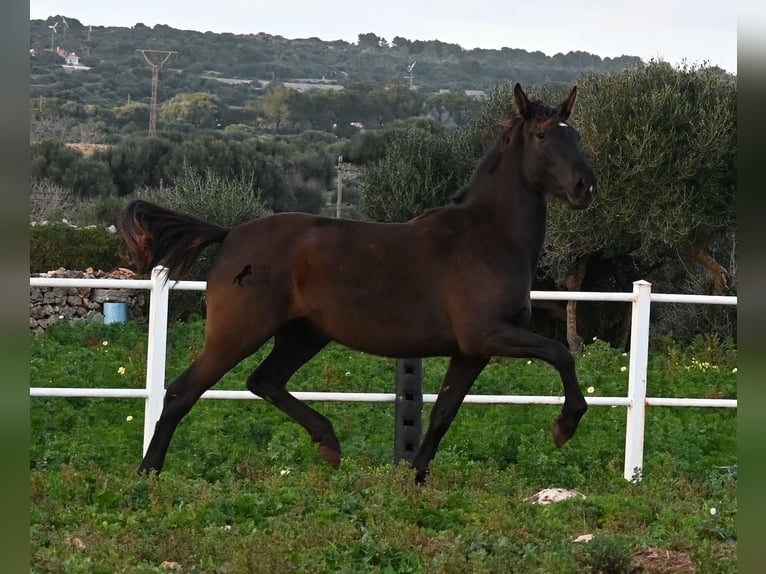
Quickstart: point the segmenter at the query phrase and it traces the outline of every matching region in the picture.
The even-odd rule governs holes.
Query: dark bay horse
[[[228,229],[139,200],[131,203],[121,215],[120,227],[131,258],[143,274],[158,264],[168,267],[171,279],[181,277],[208,244],[222,243],[207,278],[207,314],[205,344],[199,356],[166,390],[163,410],[138,472],[161,471],[175,428],[199,398],[227,372],[273,337],[273,350],[247,380],[247,388],[286,413],[307,430],[324,460],[335,468],[341,463],[340,445],[330,421],[285,390],[292,374],[331,341],[368,353],[395,358],[445,356],[452,358],[421,445],[412,462],[418,482],[424,481],[436,450],[474,381],[492,356],[536,358],[546,361],[559,371],[566,397],[561,413],[553,423],[553,440],[559,447],[572,437],[587,406],[579,386],[571,353],[561,344],[525,330],[531,313],[530,291],[545,234],[547,196],[557,197],[574,210],[589,207],[596,193],[596,178],[581,154],[579,133],[567,122],[575,103],[576,87],[557,108],[530,99],[516,83],[513,98],[518,113],[509,118],[500,139],[479,162],[468,184],[445,206],[429,210],[406,223],[386,224],[329,218],[299,213],[275,214]]]

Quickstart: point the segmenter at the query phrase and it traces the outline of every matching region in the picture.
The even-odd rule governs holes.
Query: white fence
[[[737,296],[707,296],[651,293],[651,284],[645,281],[636,281],[632,293],[564,292],[532,291],[532,299],[538,300],[615,301],[632,303],[631,345],[629,355],[629,374],[628,395],[624,397],[585,397],[590,406],[627,406],[624,476],[627,481],[640,478],[643,466],[644,428],[646,406],[737,408],[737,399],[658,398],[647,397],[647,372],[650,308],[652,303],[671,303],[737,305]],[[156,267],[149,280],[37,278],[30,278],[30,287],[71,287],[149,289],[150,293],[146,389],[30,387],[30,396],[42,397],[144,398],[146,402],[144,421],[144,438],[143,449],[145,453],[162,409],[165,386],[165,368],[169,289],[188,290],[205,290],[206,284],[202,281],[165,281],[166,269]],[[295,392],[297,399],[312,401],[396,402],[396,393],[363,393]],[[558,405],[564,402],[564,396],[493,395],[467,395],[464,402],[491,404],[539,404]],[[209,390],[201,396],[207,399],[260,399],[248,391],[223,391]],[[437,394],[423,394],[424,403],[434,403]]]

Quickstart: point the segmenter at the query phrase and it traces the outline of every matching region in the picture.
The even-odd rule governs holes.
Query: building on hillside
[[[80,63],[79,58],[74,52],[68,52],[65,50],[57,47],[56,53],[62,58],[63,58],[65,62],[62,67],[67,70],[90,70],[91,68]]]

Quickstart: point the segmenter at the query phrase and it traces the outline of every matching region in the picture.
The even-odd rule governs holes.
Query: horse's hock
[[[140,322],[147,322],[148,312],[149,294],[147,290],[76,287],[30,287],[30,308],[29,321],[30,329],[38,334],[44,332],[46,328],[57,321],[68,320],[103,321],[104,310],[102,305],[106,302],[128,303],[128,319]],[[136,278],[132,270],[121,268],[108,272],[95,271],[91,268],[81,271],[60,268],[46,273],[31,274],[32,277],[62,278],[78,278],[132,279]]]

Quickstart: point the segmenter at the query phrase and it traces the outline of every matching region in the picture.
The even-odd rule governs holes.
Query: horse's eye
[[[541,131],[536,133],[536,137],[540,140],[542,140],[546,137],[544,132]]]

